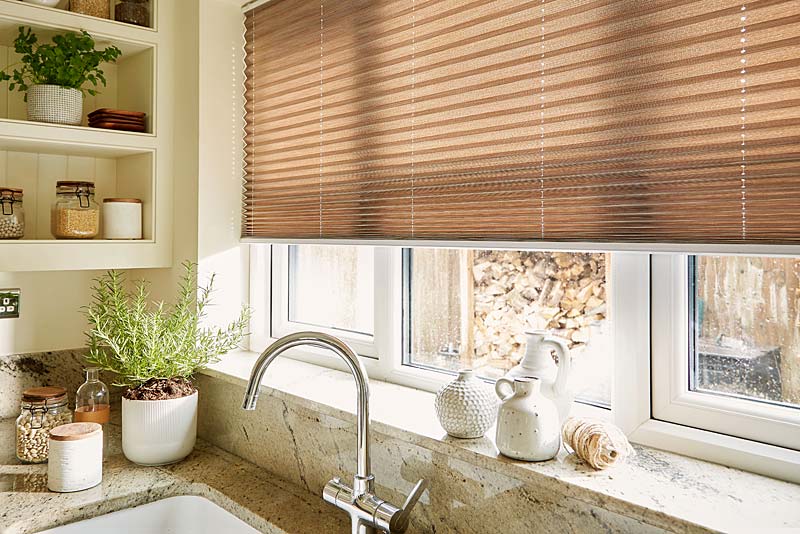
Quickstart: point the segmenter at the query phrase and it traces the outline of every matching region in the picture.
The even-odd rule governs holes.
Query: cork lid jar
[[[16,421],[16,454],[18,459],[25,463],[41,463],[48,460],[48,434],[51,429],[64,424],[72,422],[72,413],[68,406],[67,390],[62,387],[47,386],[31,388],[24,390],[22,396],[20,414]]]
[[[23,190],[21,189],[6,187],[0,187],[0,239],[18,239],[24,237],[25,222],[23,204]]]
[[[51,216],[51,228],[53,236],[58,239],[90,239],[98,236],[100,225],[100,207],[95,201],[95,186],[93,182],[83,181],[58,181],[56,185],[56,199]]]

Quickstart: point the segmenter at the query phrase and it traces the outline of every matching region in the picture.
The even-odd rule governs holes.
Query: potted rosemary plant
[[[163,302],[151,303],[146,282],[137,282],[132,291],[126,290],[123,275],[113,271],[96,280],[92,301],[84,310],[91,327],[87,333],[89,352],[87,358],[90,364],[116,374],[115,385],[126,387],[122,401],[122,430],[123,452],[129,460],[142,465],[161,465],[181,460],[191,452],[195,444],[198,393],[192,382],[192,374],[210,364],[219,360],[219,356],[237,347],[246,334],[250,313],[248,307],[243,307],[238,318],[224,328],[203,327],[202,321],[212,293],[214,280],[213,275],[207,285],[198,289],[195,264],[187,261],[176,301],[171,307]]]
[[[104,62],[115,62],[121,54],[121,50],[113,45],[101,50],[95,50],[95,40],[85,31],[54,36],[51,44],[40,44],[32,29],[21,26],[14,42],[14,51],[21,56],[19,66],[10,73],[5,70],[0,71],[0,81],[9,81],[9,91],[18,90],[25,93],[28,120],[33,121],[75,125],[82,122],[84,85],[91,84],[85,91],[91,95],[95,95],[98,84],[106,85],[106,80],[100,65]]]

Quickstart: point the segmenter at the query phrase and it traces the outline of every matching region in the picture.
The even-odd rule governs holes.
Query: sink
[[[199,496],[176,496],[146,504],[43,531],[37,534],[107,534],[111,532],[118,534],[258,534],[260,532],[252,527],[209,500]]]

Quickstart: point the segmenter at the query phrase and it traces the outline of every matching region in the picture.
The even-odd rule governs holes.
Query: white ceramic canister
[[[102,480],[103,446],[102,426],[97,423],[70,423],[58,426],[50,430],[49,440],[48,487],[53,492],[72,492],[84,490],[98,485]]]
[[[142,239],[142,200],[133,198],[105,198],[103,201],[103,234],[105,239]]]
[[[498,416],[496,438],[496,444],[501,454],[515,459],[527,461],[544,461],[554,458],[560,449],[561,441],[561,428],[558,411],[553,401],[543,395],[541,391],[542,380],[534,377],[515,377],[513,381],[506,378],[498,379],[495,386],[497,394],[502,401]]]
[[[497,415],[497,400],[490,387],[477,378],[473,370],[469,369],[462,369],[455,380],[444,386],[437,394],[435,400],[435,407],[438,419],[445,430],[451,436],[465,439],[481,437],[493,425]]]

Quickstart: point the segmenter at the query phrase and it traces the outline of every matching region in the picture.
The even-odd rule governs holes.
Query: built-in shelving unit
[[[151,268],[171,266],[171,202],[172,182],[168,118],[160,113],[172,88],[167,58],[160,56],[169,50],[170,40],[157,30],[163,2],[151,1],[153,28],[146,28],[12,0],[0,0],[0,68],[12,64],[17,60],[12,44],[20,26],[30,26],[43,41],[58,33],[85,30],[95,38],[99,49],[112,44],[123,50],[117,63],[103,66],[109,84],[96,96],[86,96],[84,103],[84,122],[82,126],[66,126],[28,121],[23,93],[7,91],[7,83],[0,83],[0,185],[23,188],[26,219],[25,236],[20,240],[0,240],[0,271],[18,271]],[[80,240],[54,240],[50,232],[50,211],[55,198],[55,183],[59,180],[87,180],[95,182],[97,203],[108,197],[135,197],[143,200],[143,239],[134,241]],[[101,107],[147,112],[147,133],[136,133],[92,128],[86,125],[86,114]]]

